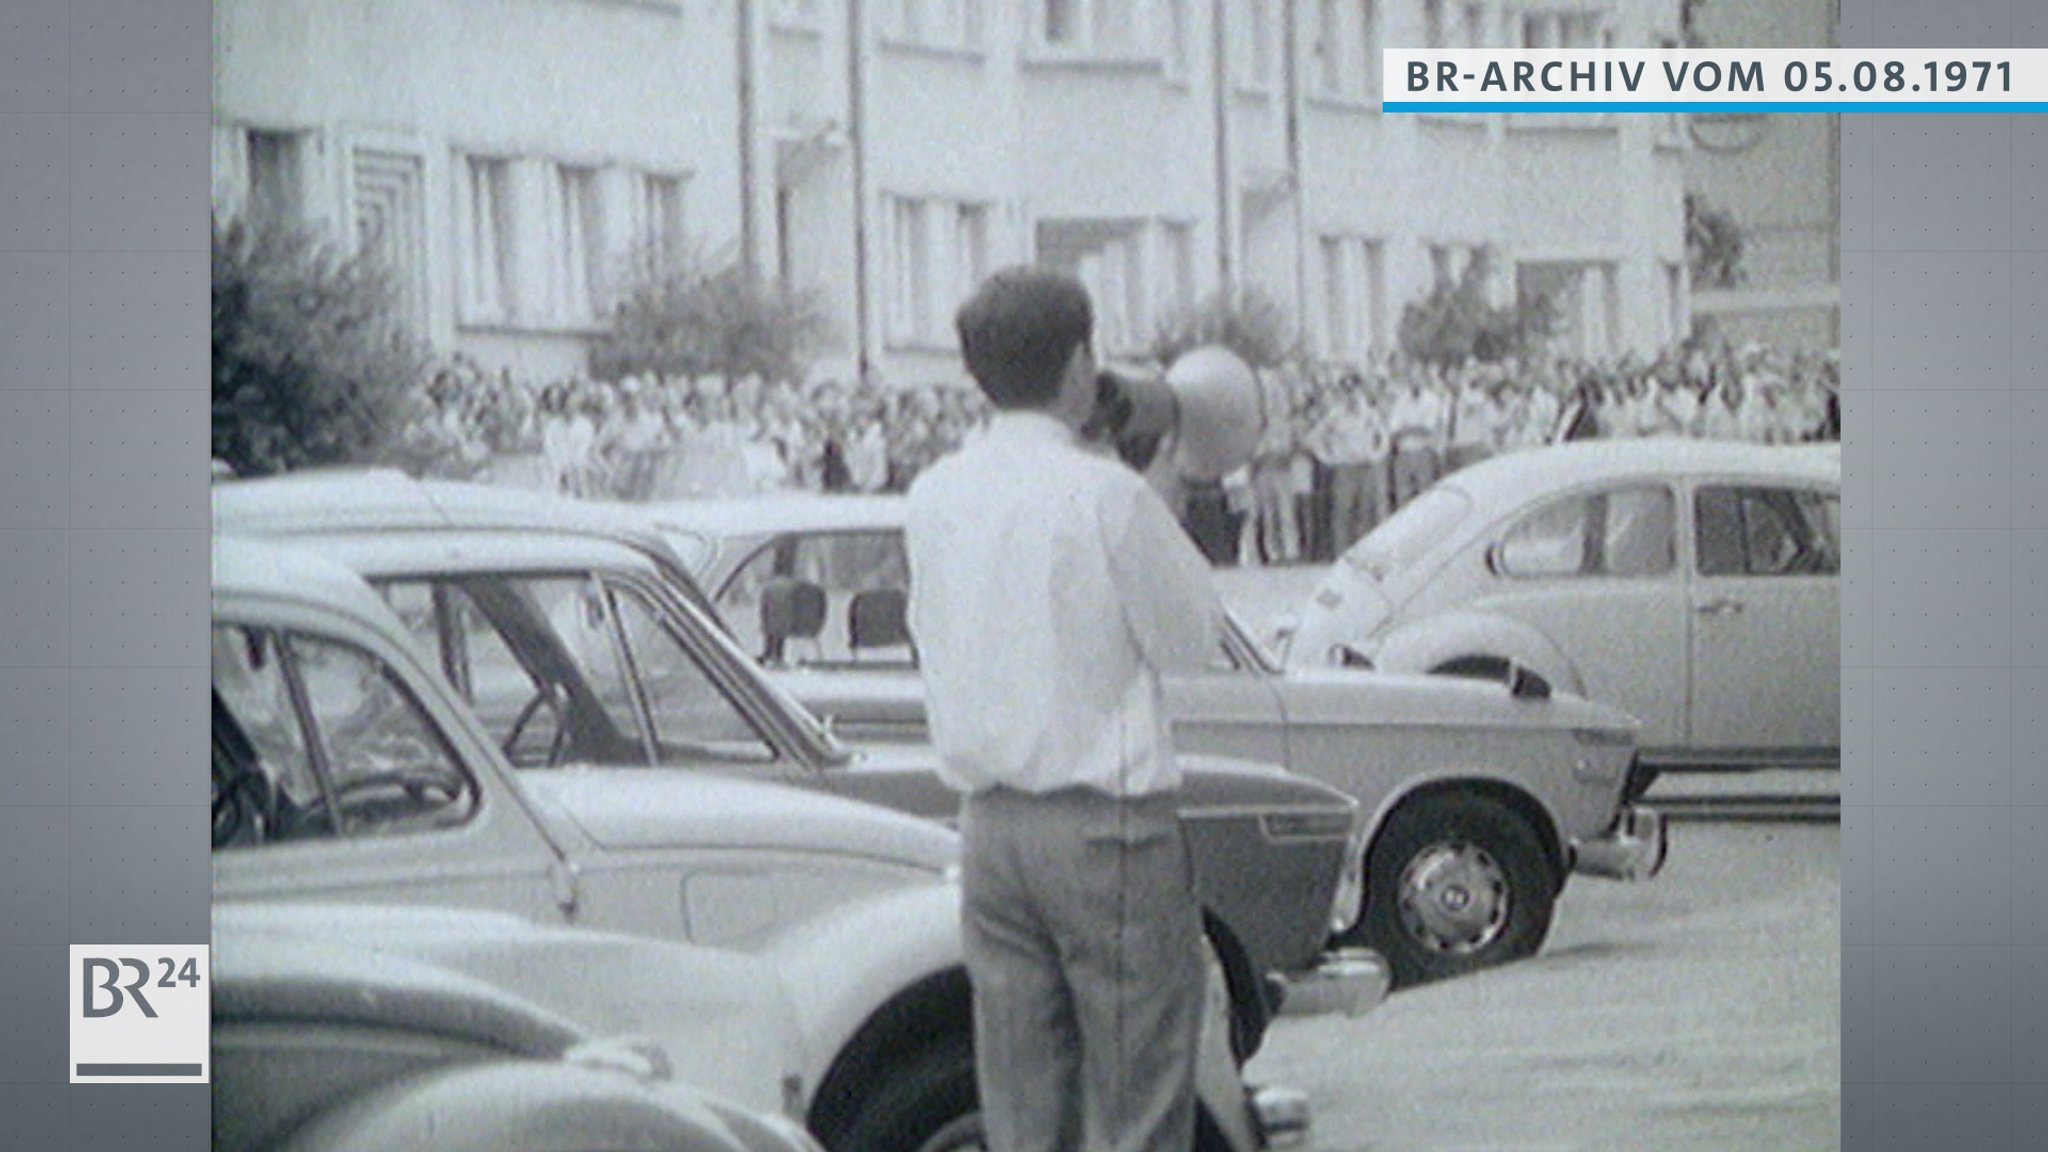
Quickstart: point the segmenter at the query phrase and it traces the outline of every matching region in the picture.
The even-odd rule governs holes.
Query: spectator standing
[[[1410,375],[1407,390],[1394,401],[1389,416],[1389,435],[1392,451],[1392,505],[1398,509],[1437,479],[1448,414],[1447,406],[1437,383],[1424,371],[1418,369]]]
[[[1385,484],[1389,437],[1386,420],[1367,398],[1364,383],[1354,376],[1347,378],[1339,401],[1309,434],[1309,441],[1331,472],[1331,546],[1333,555],[1340,555],[1386,515]]]

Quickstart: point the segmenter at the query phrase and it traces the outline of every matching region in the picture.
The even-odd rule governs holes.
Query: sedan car
[[[793,989],[803,1063],[770,1089],[834,1152],[931,1152],[969,1146],[975,1110],[970,1003],[958,929],[957,836],[930,823],[852,801],[719,775],[564,765],[546,773],[515,774],[492,734],[462,705],[388,604],[345,567],[311,554],[216,535],[213,553],[212,776],[215,903],[361,903],[499,911],[532,920],[742,951]],[[1259,1132],[1229,1050],[1228,1002],[1217,963],[1200,1064],[1209,1147],[1257,1148]],[[609,978],[570,964],[535,976],[541,983]],[[594,1003],[565,989],[560,1003]]]
[[[220,1152],[360,1152],[430,1147],[447,1152],[584,1152],[596,1148],[638,1148],[668,1152],[820,1152],[817,1143],[771,1099],[759,1111],[729,1103],[675,1068],[677,1055],[745,1092],[750,1079],[718,1068],[706,1046],[752,1070],[733,1009],[745,1009],[755,1050],[777,1050],[778,1019],[757,967],[740,957],[564,929],[541,929],[511,917],[448,912],[427,918],[410,909],[315,905],[280,909],[227,906],[214,921],[211,978],[213,1147]],[[644,1030],[650,1013],[677,1028],[670,1044],[604,1034],[463,967],[440,963],[436,954],[459,951],[559,994],[572,984],[559,978],[533,980],[553,961],[602,959],[640,994],[664,981],[633,1025]]]
[[[515,510],[469,496],[465,485],[340,476],[329,481],[224,485],[213,494],[217,529],[260,532],[320,551],[371,581],[435,656],[437,665],[489,728],[502,751],[530,777],[553,776],[565,764],[586,763],[684,769],[770,781],[876,803],[940,822],[956,818],[959,800],[940,780],[928,745],[848,751],[806,710],[778,689],[698,605],[702,594],[678,589],[669,567],[619,534],[606,513],[590,533],[563,527],[570,505],[525,498],[547,511],[519,529]],[[1183,814],[1213,942],[1232,991],[1235,1048],[1242,1057],[1254,1053],[1273,1009],[1267,974],[1289,978],[1301,1004],[1363,1011],[1383,997],[1389,976],[1380,958],[1329,949],[1330,933],[1357,920],[1360,839],[1357,804],[1329,787],[1256,763],[1191,756]],[[444,509],[438,530],[412,518],[423,503]]]
[[[1311,597],[1286,648],[1289,663],[1300,668],[1363,661],[1382,669],[1498,677],[1513,668],[1532,672],[1560,688],[1611,704],[1637,718],[1644,762],[1657,768],[1840,767],[1840,447],[1777,447],[1662,439],[1566,445],[1498,457],[1445,478],[1352,547]]]
[[[1221,643],[1207,672],[1166,681],[1180,750],[1270,760],[1356,797],[1367,819],[1363,916],[1344,937],[1387,956],[1399,984],[1417,983],[1532,954],[1547,934],[1556,897],[1571,873],[1632,880],[1652,877],[1662,865],[1666,841],[1661,816],[1631,803],[1632,723],[1621,713],[1523,681],[1514,687],[1323,668],[1284,669],[1226,612]],[[905,503],[900,497],[782,496],[655,506],[650,518],[697,567],[698,577],[730,632],[769,659],[777,682],[833,722],[836,731],[880,740],[921,738],[925,717],[915,649],[900,612],[910,583],[902,536]]]

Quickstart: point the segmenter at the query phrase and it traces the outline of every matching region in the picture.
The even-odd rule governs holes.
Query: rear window
[[[1345,557],[1346,562],[1377,576],[1404,568],[1414,563],[1456,529],[1472,509],[1472,500],[1458,488],[1439,484],[1427,490],[1365,536]]]

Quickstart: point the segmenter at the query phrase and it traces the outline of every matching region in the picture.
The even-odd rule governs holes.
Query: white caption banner
[[[1440,50],[1388,49],[1383,52],[1383,106],[1387,111],[1522,110],[1672,111],[1704,109],[1767,111],[2048,111],[2048,50],[1812,50],[1790,49],[1587,50]]]

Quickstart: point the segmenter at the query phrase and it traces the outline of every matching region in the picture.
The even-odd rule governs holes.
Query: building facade
[[[1832,348],[1839,344],[1840,185],[1839,116],[1818,114],[1694,116],[1689,127],[1694,144],[1687,158],[1686,185],[1714,210],[1727,213],[1743,236],[1743,252],[1738,283],[1695,285],[1694,313],[1734,342],[1752,341],[1796,348]],[[1839,0],[1801,0],[1770,4],[1711,1],[1694,5],[1690,31],[1703,47],[1839,48]]]
[[[1676,0],[388,0],[223,0],[216,4],[216,205],[299,215],[375,246],[401,271],[422,326],[439,346],[526,371],[574,371],[626,255],[654,244],[742,261],[820,297],[832,330],[818,372],[906,383],[959,378],[950,315],[973,282],[1001,265],[1032,260],[1074,270],[1094,291],[1105,354],[1140,355],[1163,318],[1222,289],[1257,289],[1295,319],[1312,354],[1355,362],[1392,347],[1402,307],[1483,254],[1497,301],[1542,293],[1559,307],[1558,347],[1591,356],[1652,349],[1687,331],[1683,124],[1663,117],[1381,114],[1379,52],[1389,45],[1583,47],[1657,44],[1678,34]]]

